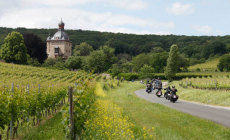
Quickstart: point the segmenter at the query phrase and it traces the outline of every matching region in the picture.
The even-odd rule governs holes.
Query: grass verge
[[[36,127],[34,127],[27,131],[22,138],[22,140],[65,140],[65,134],[63,130],[62,120],[62,116],[61,112],[60,112],[56,114],[50,119],[49,119],[42,124]]]
[[[230,107],[230,95],[229,91],[221,90],[211,90],[195,89],[190,87],[186,88],[179,86],[179,81],[175,81],[169,85],[175,85],[178,90],[178,94],[180,97],[182,99],[190,101],[198,102],[207,104],[223,106],[228,107]]]
[[[113,90],[108,90],[106,98],[107,98],[124,109],[125,114],[133,121],[135,125],[141,128],[145,127],[149,129],[153,127],[155,128],[154,131],[150,132],[153,135],[155,135],[157,140],[196,140],[200,139],[205,140],[229,140],[230,136],[230,129],[220,125],[207,120],[202,119],[169,108],[162,105],[158,104],[151,103],[137,97],[134,93],[135,90],[145,87],[136,82],[128,82],[122,84],[122,86]]]

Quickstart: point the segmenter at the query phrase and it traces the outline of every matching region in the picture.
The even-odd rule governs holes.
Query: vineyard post
[[[41,112],[39,112],[41,111],[37,112],[38,117],[37,118],[37,123],[41,122],[40,121],[40,118]],[[40,94],[40,83],[38,86],[38,94]]]
[[[69,120],[70,126],[70,136],[71,140],[74,140],[75,138],[74,129],[74,125],[73,110],[73,87],[69,87],[68,91],[69,99],[69,105],[70,103],[69,108],[69,117],[70,115],[69,119],[71,120]]]
[[[10,139],[13,139],[13,114],[11,114],[12,116],[11,115],[10,128]],[[13,98],[14,88],[14,83],[12,83],[11,92],[12,92],[12,96]]]
[[[38,86],[38,93],[40,93],[40,83]]]
[[[29,83],[26,88],[27,90],[28,95],[29,93]],[[29,122],[29,111],[27,114],[27,122]]]
[[[217,80],[215,78],[215,88],[217,91]]]

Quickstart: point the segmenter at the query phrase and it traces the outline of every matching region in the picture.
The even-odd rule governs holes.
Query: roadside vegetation
[[[149,135],[154,135],[157,140],[163,140],[167,139],[174,140],[181,140],[185,139],[190,140],[201,139],[205,140],[216,139],[229,139],[230,134],[230,130],[220,125],[213,122],[189,115],[164,106],[159,104],[155,104],[139,98],[134,94],[134,91],[146,87],[138,82],[123,82],[121,87],[106,91],[107,94],[106,98],[112,101],[119,106],[123,108],[124,112],[137,127],[141,128],[145,127],[146,129],[150,129],[154,127],[153,131],[148,131]]]

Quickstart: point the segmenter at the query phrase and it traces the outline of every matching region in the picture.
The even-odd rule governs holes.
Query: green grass
[[[200,69],[200,71],[213,71],[217,70],[217,66],[219,62],[219,59],[221,58],[214,58],[216,59],[212,59],[204,63],[194,65],[189,67],[188,70],[191,71],[197,71],[195,70]]]
[[[132,83],[133,82],[123,83],[122,86],[113,90],[109,90],[107,98],[111,100],[118,105],[124,109],[124,111],[135,124],[138,127],[145,127],[150,128],[154,127],[156,129],[151,133],[155,135],[157,140],[205,140],[230,140],[230,129],[220,125],[207,120],[202,119],[175,110],[164,106],[163,105],[151,103],[137,97],[134,93],[135,90],[145,87],[136,82]]]
[[[22,140],[65,140],[65,134],[63,130],[63,126],[61,122],[62,122],[62,114],[60,112],[56,114],[55,113],[54,117],[53,117],[45,122],[45,123],[40,125],[36,127],[34,127],[27,131],[22,138]]]
[[[185,100],[199,102],[207,104],[223,106],[230,107],[230,95],[229,91],[221,90],[211,90],[195,89],[190,87],[186,88],[180,87],[178,81],[174,81],[176,82],[171,83],[171,85],[175,85],[178,90],[178,94],[180,97],[180,98]]]

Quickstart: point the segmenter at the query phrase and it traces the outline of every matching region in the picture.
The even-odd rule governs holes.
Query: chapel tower
[[[64,28],[65,24],[64,23],[61,18],[61,20],[58,25],[59,26],[58,30],[54,35],[52,38],[50,35],[50,33],[47,39],[47,50],[48,58],[52,58],[63,57],[61,58],[66,59],[71,56],[72,52],[72,43],[69,39],[68,35],[64,32]]]

